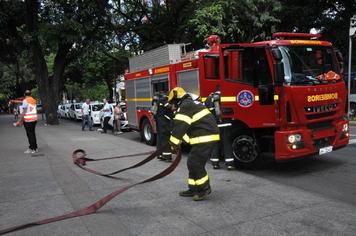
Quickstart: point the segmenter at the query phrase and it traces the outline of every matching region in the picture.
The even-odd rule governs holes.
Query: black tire
[[[233,140],[232,147],[234,157],[235,161],[238,166],[251,167],[255,166],[259,161],[260,154],[259,151],[257,143],[255,139],[252,135],[246,134],[240,134]]]
[[[157,134],[153,133],[153,129],[148,119],[144,119],[142,122],[141,128],[140,132],[141,138],[146,144],[151,146],[155,145],[156,141],[156,135]]]

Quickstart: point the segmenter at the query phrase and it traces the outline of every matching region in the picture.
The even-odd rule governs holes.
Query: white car
[[[62,118],[68,118],[68,113],[69,107],[66,103],[65,105],[59,105],[58,108],[58,113],[61,119]]]
[[[91,121],[93,125],[97,125],[101,124],[100,117],[100,113],[104,105],[103,103],[93,103],[89,105],[90,107],[90,111]]]
[[[81,120],[82,118],[82,103],[72,103],[70,106],[69,113],[69,117],[70,119]]]

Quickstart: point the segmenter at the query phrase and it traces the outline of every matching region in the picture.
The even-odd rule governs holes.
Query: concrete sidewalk
[[[215,171],[208,166],[213,192],[207,201],[195,202],[177,195],[178,191],[186,187],[187,170],[186,170],[185,158],[174,172],[162,180],[133,188],[122,194],[110,202],[95,214],[36,227],[14,233],[10,235],[150,235],[154,236],[209,235],[356,235],[356,206],[351,202],[345,202],[313,192],[260,177],[248,172],[219,170]],[[72,164],[71,153],[76,148],[84,148],[91,157],[104,157],[149,151],[154,149],[138,142],[138,135],[128,133],[118,137],[92,132],[80,132],[80,124],[64,121],[58,126],[44,126],[41,121],[36,128],[40,154],[33,156],[22,153],[27,147],[27,140],[23,127],[12,127],[12,116],[0,115],[0,229],[59,215],[84,207],[122,186],[142,180],[155,174],[166,168],[168,164],[158,161],[150,162],[143,167],[128,171],[120,175],[121,180],[112,180],[103,178],[84,172]],[[137,162],[143,157],[134,157],[113,161],[94,163],[89,166],[104,172],[115,170]],[[283,176],[293,182],[293,175],[298,174],[294,171],[289,177]],[[356,188],[350,192],[356,196]]]

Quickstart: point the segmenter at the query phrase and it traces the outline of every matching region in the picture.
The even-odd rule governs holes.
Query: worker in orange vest
[[[31,91],[26,89],[25,94],[25,98],[23,101],[22,105],[23,111],[21,114],[20,118],[24,125],[28,139],[29,143],[29,148],[23,153],[37,153],[38,151],[37,143],[36,138],[35,129],[37,121],[37,109],[36,107],[37,103],[35,99],[31,96]]]

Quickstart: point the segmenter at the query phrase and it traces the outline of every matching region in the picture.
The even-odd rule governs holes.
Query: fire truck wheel
[[[141,132],[140,130],[142,140],[144,140],[146,144],[151,145],[151,146],[155,145],[156,139],[156,135],[153,131],[152,127],[148,119],[144,119],[142,122],[141,128]]]
[[[248,135],[241,135],[237,137],[236,137],[232,145],[233,152],[235,159],[238,163],[243,163],[248,165],[250,164],[254,164],[259,156],[258,151],[257,145],[255,139]]]

